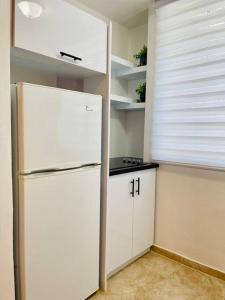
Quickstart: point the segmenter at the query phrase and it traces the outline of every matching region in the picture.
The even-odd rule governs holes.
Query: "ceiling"
[[[92,9],[106,16],[110,19],[115,21],[121,24],[126,24],[133,17],[138,15],[147,9],[151,1],[152,0],[80,0],[78,1],[86,5]]]

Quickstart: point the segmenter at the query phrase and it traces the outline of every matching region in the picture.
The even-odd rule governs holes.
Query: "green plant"
[[[145,94],[146,88],[146,83],[138,85],[137,90],[136,88],[136,93],[139,95]]]
[[[142,57],[147,56],[147,47],[145,44],[142,49],[136,54],[134,54],[134,58],[138,59]]]

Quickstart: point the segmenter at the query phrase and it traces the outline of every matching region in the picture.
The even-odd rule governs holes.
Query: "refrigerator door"
[[[35,85],[22,83],[17,84],[17,85],[17,93],[18,135],[19,173],[23,174],[38,170],[57,168],[61,169],[79,166],[91,163],[101,163],[101,133],[102,105],[101,96]]]
[[[99,286],[99,247],[100,213],[100,167],[95,167],[65,172],[60,172],[47,175],[40,175],[20,176],[19,183],[19,253],[20,255],[19,264],[21,300],[60,300],[64,299],[69,300],[82,300],[86,298],[97,290]]]

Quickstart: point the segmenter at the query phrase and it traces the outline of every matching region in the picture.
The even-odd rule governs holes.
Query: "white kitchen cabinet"
[[[141,171],[112,176],[110,178],[109,187],[110,185],[109,194],[108,214],[107,237],[107,271],[109,275],[124,265],[128,262],[142,253],[153,245],[154,239],[154,222],[155,200],[155,177],[156,173],[155,168]]]
[[[111,177],[110,176],[109,194],[108,221],[108,229],[107,233],[108,237],[108,274],[133,257],[132,256],[132,228],[133,202],[132,197],[130,193],[131,189],[131,185],[132,175],[125,174],[115,176]]]
[[[14,7],[14,26],[13,47],[49,57],[60,61],[64,61],[71,64],[76,65],[95,71],[102,73],[106,73],[107,52],[107,24],[101,20],[87,13],[64,0],[44,0],[41,2],[43,7],[43,12],[40,17],[32,19],[24,16],[18,6],[19,0],[15,0]],[[75,60],[70,57],[60,55],[60,52],[64,52],[82,59],[82,60]]]
[[[155,170],[146,170],[140,172],[136,174],[135,178],[137,186],[139,183],[139,195],[137,191],[134,200],[133,221],[133,241],[132,254],[134,257],[151,246],[154,241],[154,223],[155,201]],[[138,191],[138,186],[136,190]]]

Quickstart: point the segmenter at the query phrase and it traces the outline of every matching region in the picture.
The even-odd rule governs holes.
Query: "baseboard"
[[[183,264],[187,266],[217,278],[221,279],[225,281],[225,273],[207,266],[200,263],[194,261],[188,258],[182,256],[169,250],[162,248],[156,245],[154,245],[151,247],[151,251],[152,251],[166,257]]]

